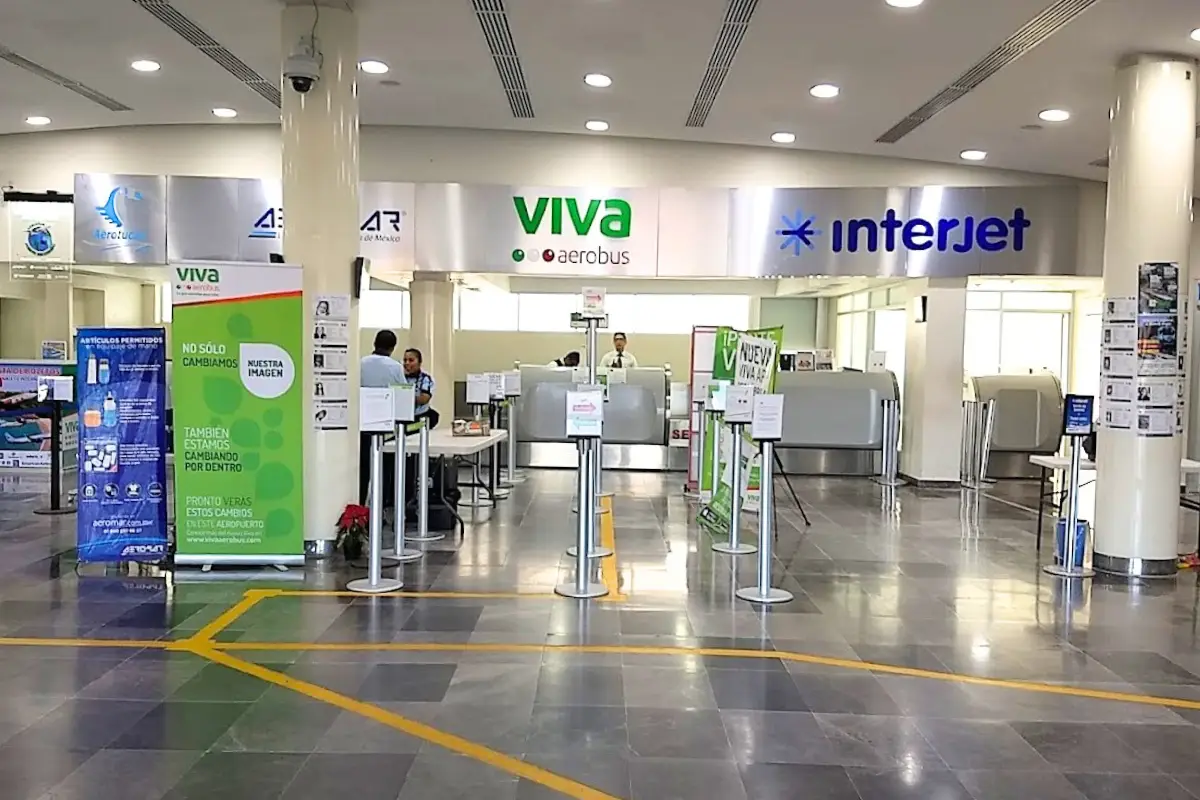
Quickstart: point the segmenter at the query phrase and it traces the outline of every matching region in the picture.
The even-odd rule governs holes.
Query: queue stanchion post
[[[427,419],[421,419],[418,431],[417,481],[418,487],[417,513],[418,518],[417,531],[407,536],[408,540],[414,542],[429,542],[444,539],[444,533],[431,533],[429,529],[429,507],[430,479],[429,467],[430,453],[430,431]]]
[[[698,420],[696,429],[697,435],[695,442],[696,485],[694,489],[688,487],[686,480],[684,494],[687,499],[698,500],[702,498],[701,475],[704,464],[706,439],[705,426],[706,422],[705,403],[704,399],[697,399],[692,402],[689,420],[689,431],[693,419]],[[688,467],[688,474],[691,474],[692,462],[692,439],[689,434],[688,444],[689,448]]]
[[[881,400],[883,429],[882,435],[880,475],[875,479],[876,483],[886,487],[895,487],[905,485],[898,477],[898,469],[900,422],[899,400]]]
[[[519,369],[503,373],[505,411],[507,439],[506,448],[505,469],[501,475],[501,488],[513,488],[516,484],[524,482],[525,478],[517,466],[517,438],[520,391],[520,374]]]
[[[744,467],[742,463],[744,426],[751,421],[754,393],[754,386],[733,385],[726,388],[724,419],[731,429],[731,454],[730,509],[727,542],[714,542],[712,551],[737,556],[753,554],[757,550],[756,546],[740,542],[741,519],[743,507],[743,493],[745,482]],[[718,481],[714,478],[714,491]]]
[[[1042,571],[1061,578],[1078,579],[1094,577],[1095,573],[1088,562],[1087,556],[1088,544],[1086,540],[1087,526],[1079,521],[1079,502],[1078,491],[1083,453],[1083,441],[1091,433],[1094,407],[1094,396],[1069,394],[1064,398],[1064,434],[1070,439],[1070,463],[1067,479],[1067,511],[1060,564],[1052,563],[1044,566]],[[1055,551],[1059,550],[1056,536]],[[1081,528],[1084,540],[1080,542]]]
[[[354,592],[369,594],[376,594],[394,591],[402,587],[402,581],[382,576],[383,455],[383,436],[385,431],[392,426],[391,413],[376,419],[377,403],[385,397],[387,406],[393,405],[391,389],[364,388],[360,389],[360,430],[370,435],[370,456],[369,463],[370,475],[368,499],[369,517],[368,562],[368,577],[347,582],[347,589]]]
[[[566,421],[568,438],[576,440],[578,449],[578,467],[576,487],[579,497],[579,512],[576,516],[576,543],[574,549],[575,572],[573,581],[557,585],[554,590],[558,595],[579,599],[599,598],[608,594],[608,587],[592,580],[591,546],[596,524],[594,481],[591,473],[594,462],[590,449],[598,445],[603,411],[603,397],[601,391],[594,391],[595,387],[588,387],[581,391],[568,391],[566,401],[567,406]]]
[[[395,561],[401,563],[416,561],[423,556],[423,552],[406,546],[407,490],[407,427],[415,419],[415,392],[411,385],[393,387],[394,397],[395,467],[394,494],[395,514],[394,519],[395,539],[393,552],[389,556]]]
[[[69,376],[53,376],[39,378],[37,390],[39,402],[50,401],[51,408],[50,431],[50,495],[47,507],[35,509],[34,513],[38,515],[57,516],[75,514],[77,509],[74,505],[62,505],[62,444],[61,440],[62,418],[62,406],[65,398],[74,396],[73,378]]]
[[[497,441],[488,448],[488,481],[489,507],[495,507],[498,499],[505,499],[510,495],[506,487],[502,486],[500,471],[502,443]],[[489,432],[499,430],[504,396],[503,372],[488,373],[489,382],[488,427]]]
[[[751,424],[751,438],[759,443],[761,450],[760,483],[760,502],[758,524],[759,543],[758,548],[758,570],[756,586],[737,590],[735,594],[738,598],[757,604],[777,604],[793,600],[795,596],[791,592],[772,586],[771,574],[775,528],[774,475],[774,444],[782,438],[783,395],[756,395],[754,402],[754,418]]]

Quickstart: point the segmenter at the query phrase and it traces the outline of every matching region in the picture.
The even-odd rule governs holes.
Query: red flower
[[[337,525],[339,530],[366,528],[369,522],[369,510],[367,507],[355,504],[346,505],[346,507],[339,518]]]

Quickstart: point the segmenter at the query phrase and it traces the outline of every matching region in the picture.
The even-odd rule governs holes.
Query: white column
[[[357,20],[344,2],[330,4],[322,0],[318,16],[312,2],[291,5],[282,11],[282,54],[293,53],[301,37],[311,35],[316,20],[316,45],[323,57],[320,81],[306,94],[299,94],[284,80],[282,111],[282,184],[286,223],[284,239],[285,261],[302,265],[306,331],[312,330],[312,298],[319,294],[352,295],[352,261],[358,254],[359,113],[356,89],[358,50]],[[347,503],[357,502],[358,431],[357,396],[359,357],[358,304],[353,301],[349,326],[348,380],[351,388],[348,431],[305,430],[305,540],[327,540],[335,537],[335,522]],[[304,364],[305,419],[312,420],[312,344],[306,336]]]
[[[433,406],[444,417],[453,418],[455,376],[453,352],[453,318],[454,286],[448,275],[416,273],[409,286],[411,315],[410,334],[406,347],[416,347],[423,354],[423,369],[433,377],[437,388]]]
[[[966,279],[928,279],[912,283],[907,309],[905,355],[904,395],[901,400],[902,446],[899,471],[906,479],[933,484],[959,482],[962,414],[966,304]]]
[[[1138,295],[1138,265],[1150,261],[1179,262],[1182,303],[1189,301],[1186,292],[1191,226],[1197,93],[1195,60],[1170,56],[1137,56],[1121,64],[1117,72],[1117,95],[1112,110],[1103,280],[1106,297]],[[1174,574],[1177,552],[1178,493],[1182,436],[1149,438],[1141,436],[1134,430],[1101,430],[1098,436],[1095,535],[1095,567],[1100,570],[1135,575]]]

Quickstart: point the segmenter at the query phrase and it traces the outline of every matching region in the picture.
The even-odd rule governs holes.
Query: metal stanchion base
[[[889,487],[899,487],[907,485],[905,481],[897,479],[898,480],[886,480],[879,478],[872,478],[873,482],[880,486]]]
[[[756,546],[747,544],[739,544],[735,546],[728,543],[720,542],[722,543],[714,543],[711,548],[713,551],[729,555],[745,555],[757,553],[758,549]]]
[[[382,579],[376,584],[372,584],[368,578],[363,578],[348,582],[346,586],[347,590],[360,593],[371,594],[385,593],[399,590],[404,585],[401,581],[394,579]]]
[[[413,532],[411,533],[406,533],[406,539],[411,542],[432,542],[441,540],[445,538],[445,533],[428,533],[423,535],[418,532]]]
[[[575,583],[560,584],[554,588],[555,594],[566,597],[578,599],[588,599],[606,596],[609,592],[608,588],[602,584],[594,583],[587,584],[586,589],[581,593]]]
[[[749,588],[740,589],[735,592],[736,597],[749,602],[763,604],[775,604],[788,602],[794,599],[794,595],[790,592],[776,588],[770,588],[764,596],[757,587],[747,587]]]
[[[67,507],[56,509],[47,507],[34,510],[35,515],[42,515],[55,516],[75,514],[77,509],[73,507]]]
[[[593,546],[590,550],[588,559],[605,558],[615,555],[612,549],[602,546]],[[577,546],[572,546],[567,549],[566,554],[573,558],[577,556],[578,550]]]
[[[393,550],[390,554],[386,554],[382,557],[386,560],[393,560],[400,563],[405,563],[419,560],[425,554],[421,551],[409,548],[405,548],[399,551]]]
[[[610,509],[602,507],[597,504],[596,513],[597,516],[601,516],[610,513]],[[578,506],[577,502],[573,502],[572,506],[570,510],[572,514],[578,514]]]
[[[501,471],[501,485],[505,488],[511,488],[515,484],[526,482],[527,478],[522,472],[512,473]]]
[[[1043,571],[1048,574],[1065,578],[1091,578],[1095,576],[1095,570],[1079,568],[1065,567],[1055,564],[1051,564],[1043,567]]]
[[[461,507],[475,509],[492,508],[492,501],[482,500],[460,500],[458,504]]]

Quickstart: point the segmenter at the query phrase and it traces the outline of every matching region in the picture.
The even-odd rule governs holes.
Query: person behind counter
[[[380,330],[375,336],[372,353],[362,358],[360,365],[360,387],[371,388],[386,388],[407,382],[404,369],[392,356],[398,341],[395,333],[390,330]],[[359,496],[360,505],[366,505],[370,474],[370,446],[372,433],[360,433]],[[383,483],[385,487],[390,487],[394,480],[394,454],[384,453]],[[393,493],[384,489],[385,508],[391,500]]]
[[[600,366],[607,368],[636,368],[638,364],[636,357],[626,349],[627,343],[626,333],[621,332],[615,332],[612,337],[614,349],[603,356]]]
[[[415,397],[415,416],[418,421],[427,417],[430,428],[434,428],[438,424],[439,418],[438,412],[430,407],[434,394],[436,385],[434,379],[422,370],[423,358],[421,351],[415,348],[409,348],[404,351],[403,362],[404,382],[414,385]]]
[[[579,351],[570,351],[561,358],[551,362],[546,366],[553,367],[568,367],[573,368],[579,366],[581,361],[581,357]]]

